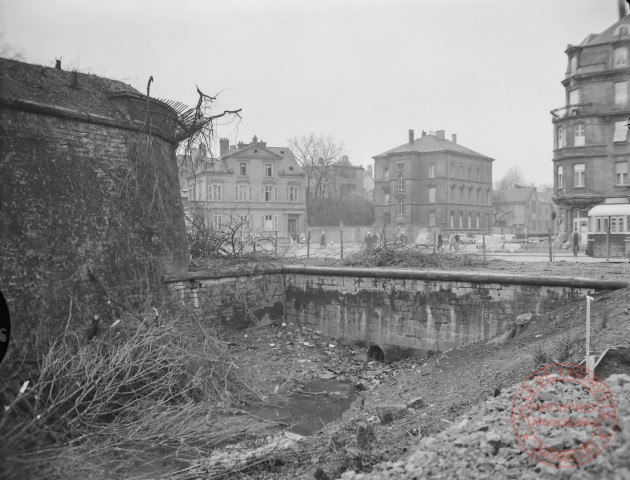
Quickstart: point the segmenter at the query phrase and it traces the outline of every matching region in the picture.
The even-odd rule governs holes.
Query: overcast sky
[[[201,0],[173,1],[0,0],[1,46],[5,53],[20,54],[24,61],[51,66],[61,56],[63,67],[122,80],[144,93],[149,76],[153,76],[152,95],[195,105],[197,98],[195,84],[207,93],[221,92],[218,108],[242,109],[242,121],[219,127],[219,135],[248,143],[254,134],[272,146],[285,146],[290,137],[314,134],[332,135],[343,144],[352,164],[368,166],[374,162],[371,157],[407,142],[408,129],[432,131],[444,129],[448,139],[456,132],[460,144],[495,159],[493,178],[498,179],[510,166],[519,165],[529,182],[552,184],[552,128],[550,111],[566,102],[562,84],[568,61],[564,52],[568,44],[579,44],[589,33],[599,33],[619,19],[616,0]]]

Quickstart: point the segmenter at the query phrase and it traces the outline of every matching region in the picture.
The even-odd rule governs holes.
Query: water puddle
[[[306,436],[322,428],[327,424],[339,418],[350,406],[356,396],[356,390],[353,384],[332,379],[323,379],[319,378],[303,385],[300,392],[289,397],[287,403],[271,406],[259,406],[248,410],[253,414],[264,419],[281,423],[289,426],[286,430],[291,433]]]

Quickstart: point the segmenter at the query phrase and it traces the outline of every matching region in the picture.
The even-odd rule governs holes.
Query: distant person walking
[[[574,257],[578,257],[579,246],[581,238],[577,228],[576,228],[573,235],[573,249]]]
[[[455,250],[458,251],[460,246],[460,238],[459,234],[455,234]]]
[[[326,247],[326,240],[325,231],[322,231],[320,242],[320,249],[322,249]]]
[[[443,238],[441,233],[439,233],[437,239],[437,248],[438,252],[444,251],[443,250]]]
[[[449,251],[451,251],[456,248],[455,245],[455,234],[452,233],[449,237]]]

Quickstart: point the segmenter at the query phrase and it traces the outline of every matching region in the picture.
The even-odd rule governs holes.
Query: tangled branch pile
[[[435,253],[399,243],[382,243],[371,248],[364,248],[344,261],[344,265],[359,267],[390,267],[450,269],[459,269],[486,265],[482,260],[462,253],[452,254],[444,252]]]
[[[186,322],[183,317],[174,317],[149,326],[139,324],[130,333],[128,317],[104,334],[86,342],[74,334],[69,334],[51,343],[38,357],[30,372],[14,359],[12,364],[4,364],[0,395],[4,408],[0,413],[0,478],[128,478],[140,468],[154,470],[158,460],[170,459],[170,468],[178,467],[174,459],[183,460],[206,454],[218,445],[256,433],[267,426],[253,422],[251,418],[224,415],[232,406],[261,401],[262,397],[252,378],[243,378],[228,351],[227,345],[197,322]],[[119,328],[127,322],[127,331]]]

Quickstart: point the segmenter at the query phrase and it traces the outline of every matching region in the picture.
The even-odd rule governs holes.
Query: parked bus
[[[588,213],[588,228],[586,254],[592,257],[624,257],[630,255],[630,204],[626,203],[604,203],[591,208]]]

